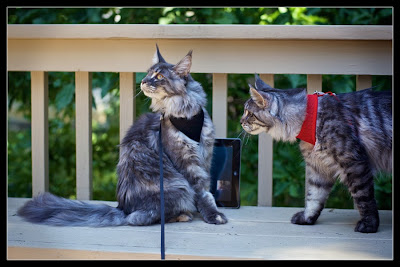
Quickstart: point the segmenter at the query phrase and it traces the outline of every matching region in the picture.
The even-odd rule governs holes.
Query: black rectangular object
[[[240,173],[241,151],[241,140],[238,138],[223,138],[215,140],[213,152],[213,156],[211,168],[211,176],[210,191],[213,195],[216,201],[217,207],[223,207],[240,208]]]

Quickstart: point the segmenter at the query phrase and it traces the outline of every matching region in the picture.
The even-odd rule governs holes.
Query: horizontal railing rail
[[[213,73],[212,102],[212,118],[216,127],[217,137],[227,137],[227,73],[259,73],[262,79],[273,86],[274,82],[274,74],[307,74],[307,88],[308,92],[322,91],[322,74],[341,74],[356,75],[357,89],[370,87],[372,83],[371,75],[392,75],[392,26],[339,26],[243,25],[93,25],[7,25],[7,71],[31,71],[32,109],[32,189],[34,195],[48,190],[48,94],[47,73],[51,71],[75,72],[76,98],[76,157],[77,199],[91,199],[92,192],[91,103],[91,72],[120,72],[120,139],[135,119],[134,107],[135,73],[146,71],[150,65],[156,42],[161,47],[165,58],[171,62],[178,62],[186,52],[193,48],[193,63],[191,71],[195,73]],[[272,139],[266,134],[261,134],[259,138],[258,183],[258,206],[272,206]]]

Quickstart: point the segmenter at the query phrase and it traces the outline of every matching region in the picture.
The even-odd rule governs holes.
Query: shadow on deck
[[[354,232],[354,227],[359,218],[358,210],[324,209],[316,224],[312,226],[301,226],[290,224],[290,217],[302,208],[258,207],[245,206],[238,209],[221,209],[230,221],[224,225],[208,225],[197,215],[191,223],[171,223],[166,225],[166,259],[258,259],[275,260],[322,259],[343,260],[347,259],[356,260],[381,259],[389,260],[393,258],[392,216],[392,211],[379,211],[381,223],[378,232],[373,234],[365,234]],[[16,211],[28,199],[16,198],[8,198],[8,259],[160,259],[160,225],[134,227],[128,226],[97,228],[81,227],[56,227],[32,224],[25,222],[16,215]],[[116,207],[116,202],[102,202]]]

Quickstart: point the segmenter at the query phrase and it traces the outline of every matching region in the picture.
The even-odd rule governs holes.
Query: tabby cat
[[[210,179],[210,170],[214,141],[214,126],[205,108],[206,104],[206,96],[201,85],[191,77],[190,72],[192,61],[192,50],[176,65],[168,64],[161,55],[157,45],[157,50],[153,58],[153,64],[148,71],[147,76],[141,81],[141,89],[145,95],[151,98],[151,109],[155,112],[142,115],[130,128],[120,144],[120,156],[117,168],[118,177],[117,192],[118,208],[109,206],[65,199],[46,193],[36,196],[19,209],[18,214],[31,222],[55,225],[80,226],[143,225],[148,225],[160,222],[159,148],[158,143],[160,124],[162,128],[164,189],[165,205],[165,221],[169,222],[180,221],[190,221],[193,217],[192,212],[199,211],[205,222],[212,224],[223,224],[227,222],[227,218],[217,209],[214,198],[209,191]]]
[[[336,95],[326,94],[317,98],[318,103],[315,133],[315,145],[310,142],[300,141],[300,149],[306,164],[306,171],[307,193],[305,202],[305,210],[295,214],[290,221],[295,224],[311,225],[316,222],[324,206],[333,185],[337,177],[347,186],[353,198],[361,216],[361,220],[356,224],[355,231],[366,233],[372,233],[378,231],[379,217],[374,192],[373,174],[378,170],[392,172],[392,99],[390,91],[376,92],[369,89]],[[308,101],[306,88],[281,90],[273,88],[264,82],[256,75],[255,88],[249,84],[251,98],[244,104],[244,114],[241,119],[241,125],[246,132],[255,135],[265,131],[276,140],[294,142],[299,134],[305,121]]]

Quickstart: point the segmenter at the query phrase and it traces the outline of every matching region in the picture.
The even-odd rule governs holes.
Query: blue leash
[[[162,137],[161,139],[162,133],[162,123],[163,115],[161,115],[160,120],[159,141],[159,156],[160,176],[160,206],[161,226],[161,259],[164,260],[165,258],[165,234],[164,229],[165,223],[165,219],[164,212],[165,214],[164,207],[164,198],[163,177],[163,154]]]

